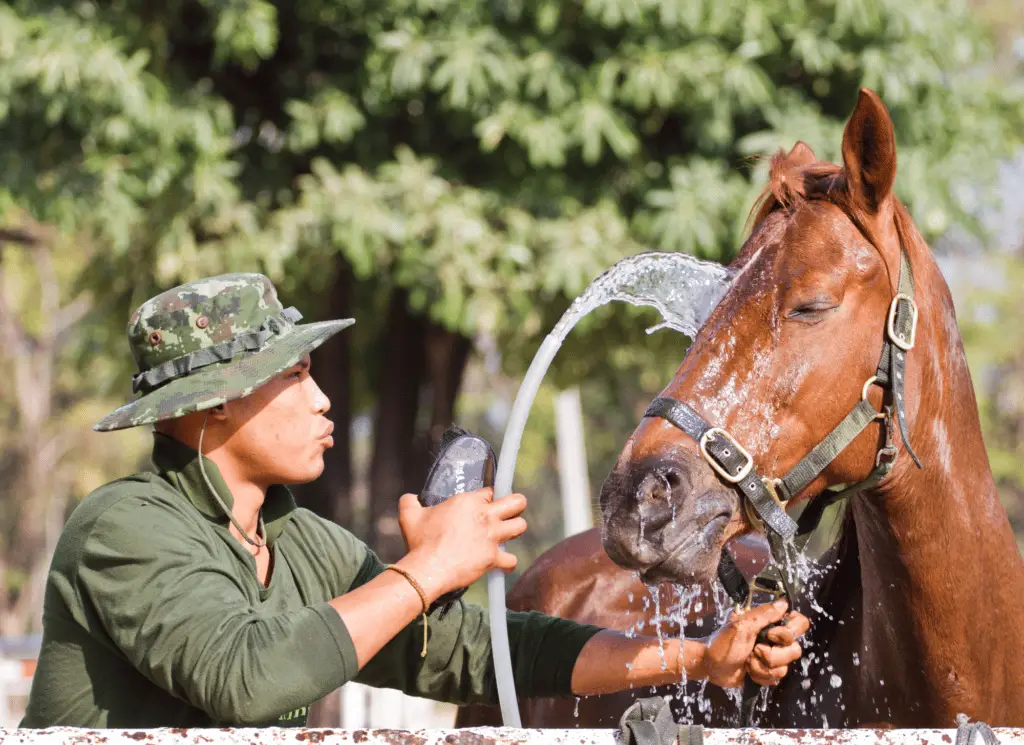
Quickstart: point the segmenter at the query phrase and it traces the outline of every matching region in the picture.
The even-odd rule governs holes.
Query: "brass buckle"
[[[727,431],[721,428],[714,427],[708,429],[701,437],[699,443],[700,452],[716,472],[726,481],[733,484],[737,484],[744,480],[754,467],[753,458]],[[710,438],[715,435],[720,435],[746,459],[746,463],[736,475],[732,475],[721,466],[707,450],[707,444]],[[731,455],[728,451],[725,455]]]
[[[891,342],[896,346],[904,351],[908,351],[913,348],[915,343],[918,318],[918,309],[914,300],[911,296],[900,293],[895,296],[891,303],[888,315],[887,324],[887,334]],[[898,306],[901,301],[909,303],[911,314],[911,326],[909,339],[905,339],[899,336],[896,331],[894,325]]]

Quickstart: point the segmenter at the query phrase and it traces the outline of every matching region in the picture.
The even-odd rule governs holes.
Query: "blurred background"
[[[145,467],[152,438],[148,429],[98,435],[90,425],[130,396],[131,361],[124,334],[129,312],[150,296],[177,283],[226,271],[263,271],[308,320],[354,316],[358,323],[313,354],[313,374],[331,399],[336,442],[321,480],[296,489],[300,503],[350,528],[388,561],[402,552],[396,497],[420,488],[442,432],[453,421],[486,437],[498,448],[521,375],[541,340],[576,294],[619,257],[653,248],[729,262],[743,242],[747,215],[764,181],[764,157],[802,138],[824,159],[838,161],[841,132],[861,85],[879,91],[895,121],[899,151],[898,194],[931,244],[954,291],[992,465],[1010,519],[1024,546],[1024,8],[1022,0],[479,0],[7,0],[0,13],[0,727],[17,724],[35,661],[46,569],[63,521],[79,500],[102,483]],[[613,305],[590,316],[571,334],[533,407],[514,486],[530,497],[528,535],[514,546],[523,568],[560,538],[590,526],[598,488],[650,398],[668,382],[688,343],[670,330],[647,336],[654,312]],[[352,687],[325,702],[318,722],[352,726],[448,726],[452,709]]]

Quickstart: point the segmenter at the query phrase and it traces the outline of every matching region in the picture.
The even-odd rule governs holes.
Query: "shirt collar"
[[[197,450],[159,432],[155,432],[152,461],[160,476],[185,496],[203,514],[227,525],[229,520],[210,493],[200,470]],[[272,544],[282,533],[296,506],[293,496],[288,488],[282,485],[271,485],[267,491],[262,510],[267,536],[267,543]],[[229,509],[233,504],[233,497],[216,464],[204,456],[205,470],[211,484]]]

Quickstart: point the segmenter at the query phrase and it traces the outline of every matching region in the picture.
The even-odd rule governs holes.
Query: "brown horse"
[[[724,428],[750,452],[759,474],[784,475],[837,425],[864,394],[876,408],[897,406],[892,393],[870,385],[882,348],[904,251],[913,272],[918,316],[914,346],[906,356],[904,400],[909,442],[901,442],[892,470],[882,481],[850,498],[840,537],[821,563],[823,571],[800,606],[812,609],[812,629],[803,660],[770,694],[758,723],[778,727],[862,726],[884,722],[900,727],[951,727],[960,712],[995,725],[1024,725],[1024,636],[1016,628],[1024,613],[1024,565],[989,470],[972,386],[949,290],[928,248],[892,191],[897,168],[892,119],[875,93],[863,90],[842,138],[843,167],[819,161],[803,142],[773,158],[769,185],[756,213],[754,230],[735,261],[733,286],[699,332],[664,396],[687,404],[714,426]],[[714,576],[721,546],[752,529],[737,490],[718,476],[692,439],[661,417],[644,418],[629,440],[601,492],[603,546],[616,563],[639,571],[648,583],[708,581]],[[886,438],[884,421],[871,424],[786,506],[808,503],[830,487],[866,479]],[[918,468],[910,457],[910,442],[924,468]],[[538,607],[551,606],[551,589]]]

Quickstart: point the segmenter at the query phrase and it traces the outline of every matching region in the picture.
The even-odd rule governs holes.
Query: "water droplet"
[[[853,662],[854,666],[859,666],[860,664],[859,655],[855,652],[852,657]]]
[[[837,674],[832,674],[830,678],[830,684],[832,688],[839,688],[842,684],[842,678]]]

